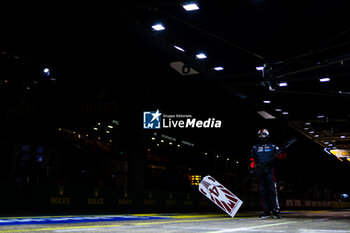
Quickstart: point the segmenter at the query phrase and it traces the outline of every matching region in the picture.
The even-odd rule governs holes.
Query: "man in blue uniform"
[[[264,209],[264,213],[259,218],[271,218],[271,211],[275,218],[280,218],[280,209],[278,199],[277,183],[275,178],[274,161],[279,150],[276,144],[269,142],[269,132],[265,129],[260,129],[258,133],[259,144],[255,145],[251,150],[250,165],[251,172],[255,172],[258,177],[260,185],[260,190]]]

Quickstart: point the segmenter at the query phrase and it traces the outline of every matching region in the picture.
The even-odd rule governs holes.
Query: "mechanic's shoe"
[[[280,210],[274,210],[273,213],[275,219],[281,219],[282,217],[280,215]]]
[[[264,212],[261,216],[260,214],[260,218],[263,219],[270,218],[271,216],[269,212]]]

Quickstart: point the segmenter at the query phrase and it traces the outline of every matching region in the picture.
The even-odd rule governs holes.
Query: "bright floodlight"
[[[196,55],[196,58],[201,59],[206,59],[207,57],[204,53],[200,53]]]
[[[326,77],[327,78],[322,78],[318,80],[321,82],[329,82],[330,80],[330,78]]]
[[[192,11],[199,10],[199,6],[195,3],[189,3],[191,4],[186,4],[182,5],[185,10],[188,11]]]
[[[255,68],[257,69],[255,70],[262,71],[264,70],[264,66],[259,66]]]
[[[212,68],[217,71],[221,71],[225,69],[221,66],[217,66],[217,67]]]
[[[161,24],[156,24],[152,26],[152,29],[156,31],[160,31],[165,30],[165,27]]]
[[[268,104],[272,103],[271,102],[270,100],[264,100],[263,103]]]

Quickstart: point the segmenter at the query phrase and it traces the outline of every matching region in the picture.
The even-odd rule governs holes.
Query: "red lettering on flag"
[[[208,180],[210,180],[214,182],[216,182],[216,180],[211,177],[208,177]]]
[[[225,195],[227,198],[236,203],[238,200],[232,196],[231,195],[229,196],[230,195]]]
[[[214,198],[217,205],[220,206],[224,211],[224,208],[221,203],[218,199]]]
[[[215,195],[217,198],[219,196],[219,192],[215,186],[210,189],[209,190],[210,193]]]
[[[205,191],[201,188],[200,187],[200,192],[205,195],[207,195]]]

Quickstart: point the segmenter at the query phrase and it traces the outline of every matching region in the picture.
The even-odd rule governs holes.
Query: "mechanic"
[[[262,199],[264,211],[260,218],[270,218],[272,213],[275,218],[280,219],[280,208],[278,200],[278,194],[277,185],[275,177],[275,173],[274,164],[277,153],[279,153],[279,148],[273,143],[269,141],[269,133],[267,129],[259,129],[257,136],[260,143],[252,147],[250,161],[250,173],[257,175],[259,181],[261,197]]]

